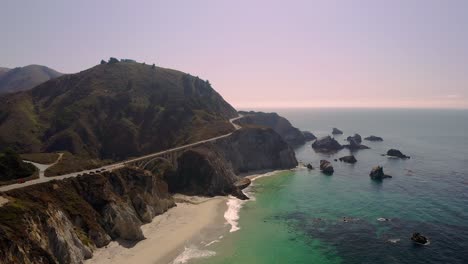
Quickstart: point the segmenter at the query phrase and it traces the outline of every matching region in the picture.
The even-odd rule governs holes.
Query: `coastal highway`
[[[107,171],[110,171],[124,167],[128,163],[130,163],[150,158],[159,156],[175,151],[177,151],[196,146],[209,142],[213,142],[220,139],[230,136],[232,132],[227,134],[219,136],[189,144],[177,147],[154,153],[112,164],[97,168],[67,174],[58,176],[50,177],[41,177],[37,179],[32,180],[21,183],[12,184],[0,187],[0,192],[16,189],[24,187],[54,180],[62,180],[68,178],[76,177],[80,175],[92,172],[103,169]],[[242,114],[237,117],[233,118],[229,120],[235,129],[235,130],[239,130],[241,127],[233,122],[236,120],[242,118]]]

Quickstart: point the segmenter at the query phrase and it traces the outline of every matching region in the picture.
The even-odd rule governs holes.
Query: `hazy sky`
[[[423,107],[468,108],[468,1],[446,0],[376,0],[272,1],[237,0],[233,1],[209,0],[124,1],[4,0],[0,3],[0,66],[11,67],[33,64],[43,64],[63,72],[72,73],[88,68],[111,56],[132,59],[184,71],[210,80],[214,88],[235,107]]]

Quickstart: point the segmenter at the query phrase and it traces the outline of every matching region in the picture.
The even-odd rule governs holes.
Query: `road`
[[[86,170],[53,177],[42,177],[22,183],[18,183],[4,186],[0,187],[0,192],[11,190],[46,182],[54,180],[62,180],[68,178],[76,177],[80,175],[92,172],[103,169],[107,171],[110,171],[124,167],[127,163],[131,163],[142,160],[163,155],[175,151],[177,151],[192,147],[203,144],[208,142],[212,142],[230,136],[233,132],[216,137],[177,147],[154,153],[112,164],[104,166],[99,168],[95,168],[90,170]],[[232,125],[234,126],[235,130],[239,130],[241,127],[233,122],[238,119],[239,119],[243,116],[241,115],[238,116],[229,120]]]

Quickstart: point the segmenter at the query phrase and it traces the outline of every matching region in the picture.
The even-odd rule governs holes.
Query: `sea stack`
[[[424,236],[417,232],[415,234],[414,232],[411,238],[412,241],[419,244],[423,244],[423,245],[428,243],[428,239]]]
[[[350,142],[352,141],[350,140],[354,140],[356,143],[361,144],[362,140],[362,137],[358,134],[354,134],[354,136],[348,136],[346,140]]]
[[[312,147],[315,151],[320,152],[335,152],[340,150],[344,147],[338,143],[335,139],[330,137],[331,136],[327,136],[316,140],[312,145]]]
[[[351,156],[345,156],[338,159],[341,161],[347,163],[353,164],[357,162],[357,161],[354,155],[349,155]]]
[[[321,160],[320,163],[320,169],[324,174],[328,175],[332,175],[334,173],[334,169],[330,162],[326,160]]]
[[[344,133],[339,129],[337,128],[333,128],[332,133],[334,135],[340,135]]]
[[[389,151],[388,149],[387,156],[396,157],[403,159],[409,159],[410,157],[405,155],[400,151],[396,149],[390,149]]]
[[[383,171],[383,167],[381,166],[375,166],[371,171],[369,175],[371,179],[376,180],[381,180],[385,178],[391,178],[393,177],[389,175],[385,175]]]

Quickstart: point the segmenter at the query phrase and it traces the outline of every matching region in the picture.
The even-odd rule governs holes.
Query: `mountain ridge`
[[[17,67],[12,69],[4,68],[0,68],[0,94],[7,93],[12,93],[27,90],[32,88],[51,79],[57,78],[63,74],[55,70],[43,65],[32,64],[22,67]]]

